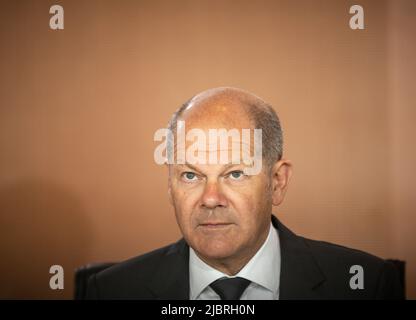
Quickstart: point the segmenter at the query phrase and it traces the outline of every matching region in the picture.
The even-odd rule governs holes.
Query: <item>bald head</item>
[[[203,129],[208,128],[243,128],[262,129],[263,157],[267,166],[271,166],[282,157],[282,132],[279,120],[275,112],[270,105],[260,98],[253,94],[238,88],[223,87],[206,90],[194,96],[180,107],[173,115],[169,123],[169,128],[172,132],[176,132],[177,121],[182,120],[186,121],[188,127],[195,127]]]

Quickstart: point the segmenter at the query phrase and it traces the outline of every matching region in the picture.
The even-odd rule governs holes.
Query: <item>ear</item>
[[[277,206],[281,204],[284,198],[288,185],[290,179],[292,174],[292,163],[288,160],[282,159],[276,162],[271,171],[272,187],[272,205]]]

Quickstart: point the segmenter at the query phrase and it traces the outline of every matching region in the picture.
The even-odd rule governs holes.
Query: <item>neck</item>
[[[249,248],[244,249],[243,252],[237,254],[226,258],[217,259],[213,259],[201,256],[199,253],[195,252],[201,260],[213,268],[221,272],[230,276],[234,276],[250,261],[265,242],[267,238],[269,232],[270,224],[262,233],[254,245]]]

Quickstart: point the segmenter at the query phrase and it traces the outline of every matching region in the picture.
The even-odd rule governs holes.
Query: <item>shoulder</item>
[[[116,264],[113,266],[97,274],[97,278],[101,279],[110,278],[117,278],[117,280],[121,280],[124,277],[128,277],[132,273],[137,273],[138,270],[142,274],[146,274],[147,271],[151,272],[156,266],[160,264],[164,257],[170,252],[175,249],[178,243],[173,243],[168,245],[154,250],[147,253],[130,258],[129,259]]]
[[[359,250],[327,242],[308,239],[303,237],[299,237],[310,250],[318,266],[324,273],[328,283],[333,284],[335,288],[338,286],[345,286],[345,284],[350,284],[351,279],[356,275],[360,274],[363,279],[364,289],[359,293],[368,298],[380,298],[384,299],[395,298],[402,298],[402,290],[397,269],[391,262],[366,252]],[[357,297],[357,294],[351,297]]]
[[[98,299],[113,299],[134,297],[144,299],[152,299],[152,293],[149,289],[149,284],[152,280],[155,271],[166,262],[166,257],[177,252],[182,245],[182,240],[150,252],[134,257],[119,263],[92,276],[89,280],[87,294],[87,298]]]
[[[328,242],[309,239],[303,237],[299,237],[311,251],[316,259],[321,262],[322,265],[327,265],[334,266],[340,264],[358,263],[364,264],[373,268],[378,268],[382,267],[386,260],[366,252],[359,250],[336,244]]]

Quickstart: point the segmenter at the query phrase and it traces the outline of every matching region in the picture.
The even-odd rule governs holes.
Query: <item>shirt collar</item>
[[[241,277],[251,281],[271,291],[276,294],[279,288],[280,272],[280,246],[278,232],[271,223],[268,236],[262,246],[252,258],[234,277]],[[213,268],[207,264],[198,257],[193,249],[189,247],[190,253],[189,258],[190,300],[196,299],[207,286],[217,279],[229,276]]]

